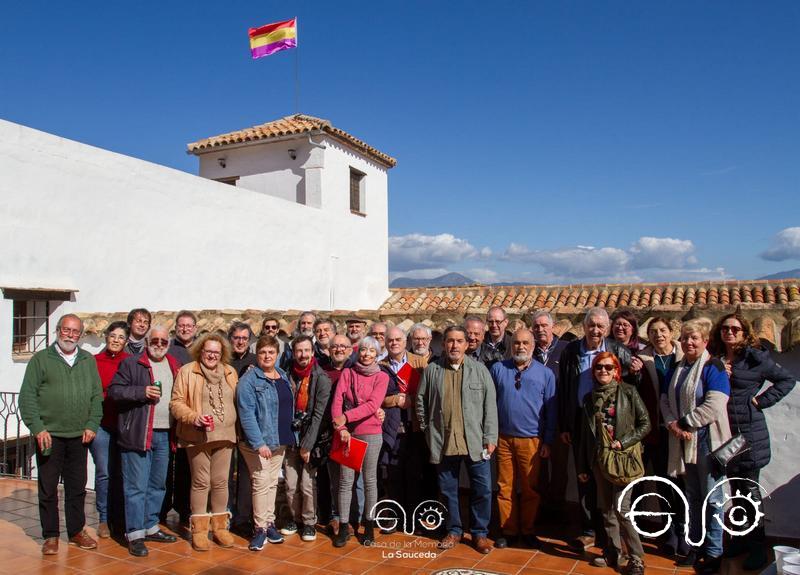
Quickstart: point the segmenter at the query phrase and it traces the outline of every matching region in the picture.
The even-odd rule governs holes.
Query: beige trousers
[[[284,458],[285,447],[279,447],[272,451],[272,456],[268,459],[261,457],[257,451],[253,451],[246,443],[240,442],[239,446],[240,452],[243,457],[250,472],[253,514],[255,527],[264,528],[275,521],[275,503],[280,473]]]
[[[186,447],[191,473],[191,483],[190,506],[192,515],[208,513],[210,492],[210,513],[215,514],[226,513],[228,500],[228,480],[230,465],[234,444],[228,441],[217,441],[204,444]]]
[[[314,526],[317,520],[316,511],[316,468],[303,462],[299,452],[300,447],[290,447],[286,450],[284,462],[284,469],[287,500],[296,523]]]

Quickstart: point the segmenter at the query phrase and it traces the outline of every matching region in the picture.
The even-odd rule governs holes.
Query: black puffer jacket
[[[779,401],[792,390],[795,384],[795,377],[771,359],[769,352],[747,347],[732,364],[731,383],[731,394],[728,404],[728,413],[732,434],[743,433],[752,449],[733,460],[728,469],[730,474],[762,468],[768,464],[771,457],[770,440],[766,420],[762,410],[772,406]],[[760,395],[756,395],[766,380],[773,384]],[[754,406],[751,400],[755,396],[759,407]]]

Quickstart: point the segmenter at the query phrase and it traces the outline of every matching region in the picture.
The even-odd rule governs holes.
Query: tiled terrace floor
[[[437,550],[432,540],[402,535],[379,536],[376,542],[380,547],[366,548],[351,540],[345,548],[335,549],[329,538],[320,533],[314,543],[303,543],[294,535],[281,545],[267,545],[262,552],[248,552],[246,540],[237,536],[234,548],[222,549],[212,544],[209,553],[194,552],[186,539],[167,545],[149,544],[150,556],[138,560],[128,554],[127,547],[111,539],[100,540],[98,550],[86,551],[67,545],[63,534],[58,556],[42,557],[40,549],[41,543],[35,482],[11,479],[0,480],[0,573],[17,575],[90,573],[99,575],[172,574],[236,575],[245,573],[307,575],[333,574],[406,575],[434,573],[440,569],[456,568],[513,575],[544,575],[567,574],[606,575],[615,571],[591,567],[588,562],[599,550],[580,555],[569,550],[558,533],[542,532],[546,545],[542,551],[519,549],[496,549],[484,557],[464,543],[448,551]],[[690,575],[691,569],[678,570],[670,560],[656,554],[653,545],[646,545],[647,573],[653,575]],[[432,552],[435,557],[393,558],[386,556],[397,548],[410,552]],[[92,535],[97,522],[91,491],[87,499],[87,522]],[[740,560],[726,562],[722,571],[723,575],[746,573],[739,568]],[[185,531],[170,524],[184,537]]]

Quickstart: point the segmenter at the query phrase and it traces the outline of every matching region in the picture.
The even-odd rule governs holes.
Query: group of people
[[[441,548],[458,545],[465,531],[458,502],[462,469],[470,482],[469,524],[472,545],[481,553],[509,546],[541,547],[535,530],[538,511],[563,514],[570,460],[578,481],[580,525],[571,544],[580,552],[597,545],[604,553],[592,561],[597,566],[626,567],[634,575],[644,572],[642,543],[629,518],[630,496],[617,508],[617,499],[634,471],[614,465],[622,455],[681,485],[688,496],[691,540],[699,541],[704,498],[721,501],[713,486],[727,473],[743,480],[740,489],[761,501],[755,482],[771,456],[764,412],[792,390],[795,380],[762,349],[749,322],[738,313],[726,315],[715,324],[701,318],[683,322],[678,342],[666,317],[653,317],[647,325],[647,342],[639,340],[638,320],[631,311],[590,308],[583,321],[583,337],[568,341],[555,336],[553,317],[546,311],[533,312],[529,326],[508,332],[509,320],[502,307],[492,307],[485,317],[470,316],[443,331],[441,356],[431,352],[432,330],[418,323],[407,333],[395,326],[351,316],[341,334],[332,320],[303,313],[289,342],[279,338],[279,318],[265,317],[257,338],[247,323],[233,322],[227,334],[197,334],[197,317],[187,310],[177,314],[174,338],[143,309],[132,310],[125,321],[108,325],[105,348],[94,357],[77,346],[84,330],[80,318],[69,313],[58,321],[55,344],[33,355],[20,390],[21,417],[36,439],[39,498],[45,555],[58,552],[57,484],[63,477],[68,542],[90,550],[98,545],[85,528],[84,508],[87,450],[93,454],[100,538],[124,531],[131,555],[147,556],[146,542],[176,541],[160,526],[173,508],[189,527],[194,550],[209,550],[209,533],[220,547],[234,544],[230,529],[249,530],[252,551],[296,534],[304,541],[316,540],[318,523],[327,523],[334,546],[344,546],[362,525],[361,542],[371,543],[377,529],[374,512],[379,497],[396,501],[409,513],[425,499],[438,499],[448,508]],[[723,556],[722,525],[710,517],[721,510],[709,504],[706,539],[699,551],[686,545],[679,511],[662,541],[664,551],[701,573],[717,573]],[[744,567],[755,569],[766,563],[763,527],[726,545],[725,555],[748,554]],[[714,467],[712,454],[734,434],[744,434],[751,448],[724,469]],[[366,451],[360,471],[335,462],[328,456],[335,445],[347,449],[353,437],[366,443]],[[290,516],[278,517],[276,499],[281,475]],[[493,545],[488,538],[494,499],[498,532]],[[124,510],[113,510],[115,482],[124,501]],[[679,507],[671,489],[662,493],[674,511]]]

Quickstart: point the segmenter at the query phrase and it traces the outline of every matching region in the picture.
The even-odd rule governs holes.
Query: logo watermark
[[[745,478],[726,478],[716,483],[703,500],[700,516],[702,524],[700,541],[692,541],[690,537],[690,525],[689,502],[684,493],[671,480],[657,476],[645,476],[630,483],[622,491],[617,501],[617,511],[622,514],[623,502],[633,488],[641,482],[651,481],[668,485],[680,498],[684,505],[684,539],[689,546],[698,547],[704,543],[706,531],[706,511],[710,504],[718,508],[720,512],[713,514],[713,518],[730,536],[744,536],[753,531],[760,523],[765,514],[760,509],[762,501],[757,501],[748,493],[743,495],[739,489],[732,495],[724,494],[720,501],[710,502],[712,495],[718,489],[722,490],[724,485],[733,481],[752,483],[761,491],[766,492],[758,482]],[[640,503],[648,497],[656,497],[669,505],[667,499],[659,493],[645,492],[631,502],[630,510],[622,515],[630,520],[635,530],[642,536],[657,537],[667,532],[672,525],[673,517],[677,513],[670,511],[641,511],[637,510]],[[666,525],[657,531],[648,531],[637,525],[637,517],[666,517]],[[723,512],[727,505],[730,505],[726,516]],[[752,522],[748,526],[748,515],[752,516]]]
[[[372,507],[371,514],[378,528],[385,531],[401,531],[407,535],[414,535],[418,529],[424,532],[434,532],[444,524],[445,517],[448,511],[445,505],[435,500],[426,500],[418,504],[409,517],[404,509],[396,500],[384,499],[379,501]],[[440,547],[440,542],[427,539],[414,538],[406,541],[371,541],[370,547],[382,549],[382,558],[387,559],[426,558],[435,558],[438,554],[436,549]]]

